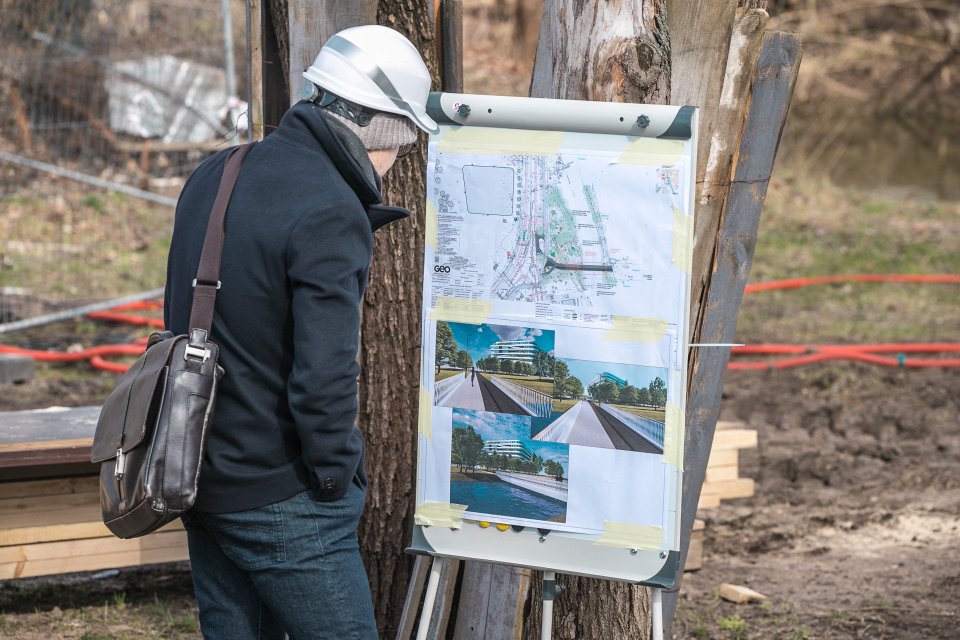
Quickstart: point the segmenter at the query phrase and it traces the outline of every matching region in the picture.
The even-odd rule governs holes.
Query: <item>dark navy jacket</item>
[[[381,198],[372,169],[355,136],[338,123],[330,121],[310,102],[299,102],[289,110],[276,131],[254,147],[245,160],[226,215],[221,274],[211,339],[220,346],[220,362],[224,370],[200,476],[197,509],[213,512],[241,511],[282,500],[310,488],[321,501],[342,497],[351,481],[365,486],[362,435],[356,427],[360,307],[371,259],[373,231],[382,224],[410,215],[406,210],[379,206]],[[168,262],[165,307],[166,327],[178,335],[188,331],[192,289],[206,227],[221,175],[226,151],[203,162],[186,183],[178,203]]]

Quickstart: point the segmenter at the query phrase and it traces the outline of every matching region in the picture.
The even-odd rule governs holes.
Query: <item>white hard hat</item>
[[[389,28],[376,25],[364,25],[343,30],[330,37],[312,64],[303,74],[304,78],[321,88],[344,99],[370,109],[392,113],[407,117],[420,128],[429,133],[438,133],[438,124],[427,115],[425,107],[431,84],[430,75],[418,51],[403,35]]]

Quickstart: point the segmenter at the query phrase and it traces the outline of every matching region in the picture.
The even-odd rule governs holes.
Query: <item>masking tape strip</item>
[[[683,421],[684,417],[679,405],[668,403],[665,410],[665,425],[663,462],[667,464],[671,464],[682,470],[683,466]]]
[[[479,324],[484,323],[492,311],[492,302],[488,300],[473,300],[450,297],[441,297],[437,299],[436,304],[429,314],[428,320],[441,320],[464,321]]]
[[[682,159],[684,142],[677,140],[654,139],[648,138],[639,138],[628,145],[615,162],[619,164],[637,164],[667,166],[674,165]]]
[[[684,215],[678,207],[674,206],[673,210],[672,245],[672,262],[678,269],[684,273],[689,274],[692,268],[692,253],[691,249],[692,227],[692,217]]]
[[[414,516],[416,524],[421,525],[446,527],[455,529],[459,529],[462,524],[462,514],[467,509],[467,505],[435,502],[424,502],[417,506]]]
[[[564,132],[522,130],[463,126],[448,128],[441,133],[438,145],[439,152],[491,154],[517,153],[528,156],[552,156],[563,147]]]
[[[602,536],[593,543],[600,546],[643,550],[648,551],[660,549],[663,538],[663,531],[661,527],[609,521],[605,521]]]
[[[641,343],[659,343],[667,333],[668,325],[667,321],[663,319],[622,316],[613,316],[610,327],[603,335],[604,341],[617,341]]]
[[[425,243],[436,253],[438,241],[438,211],[436,205],[431,199],[426,200],[425,221]]]
[[[432,440],[432,420],[433,400],[431,395],[425,388],[421,387],[419,397],[418,429],[419,433],[425,437],[428,442]]]

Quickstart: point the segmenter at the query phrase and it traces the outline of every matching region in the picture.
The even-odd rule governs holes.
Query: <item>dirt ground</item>
[[[721,418],[743,420],[759,432],[759,449],[741,451],[741,474],[758,481],[754,498],[724,502],[719,508],[700,512],[707,522],[703,570],[685,575],[674,632],[676,638],[920,638],[955,639],[960,631],[960,370],[896,370],[844,363],[767,373],[739,372],[727,373]],[[766,603],[740,606],[720,600],[716,592],[722,582],[745,585],[770,597]]]

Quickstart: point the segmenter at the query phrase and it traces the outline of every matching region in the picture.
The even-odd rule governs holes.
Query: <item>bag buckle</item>
[[[184,355],[184,360],[186,360],[190,357],[200,358],[203,364],[209,359],[210,355],[209,349],[195,347],[188,344],[185,348]]]
[[[125,455],[122,448],[118,448],[116,452],[115,477],[118,480],[122,479],[125,473]]]
[[[194,289],[198,285],[198,279],[194,278],[192,282],[192,286]],[[221,289],[221,281],[217,280],[215,284],[217,290]],[[213,282],[200,282],[199,284],[202,284],[210,286],[214,284]]]

